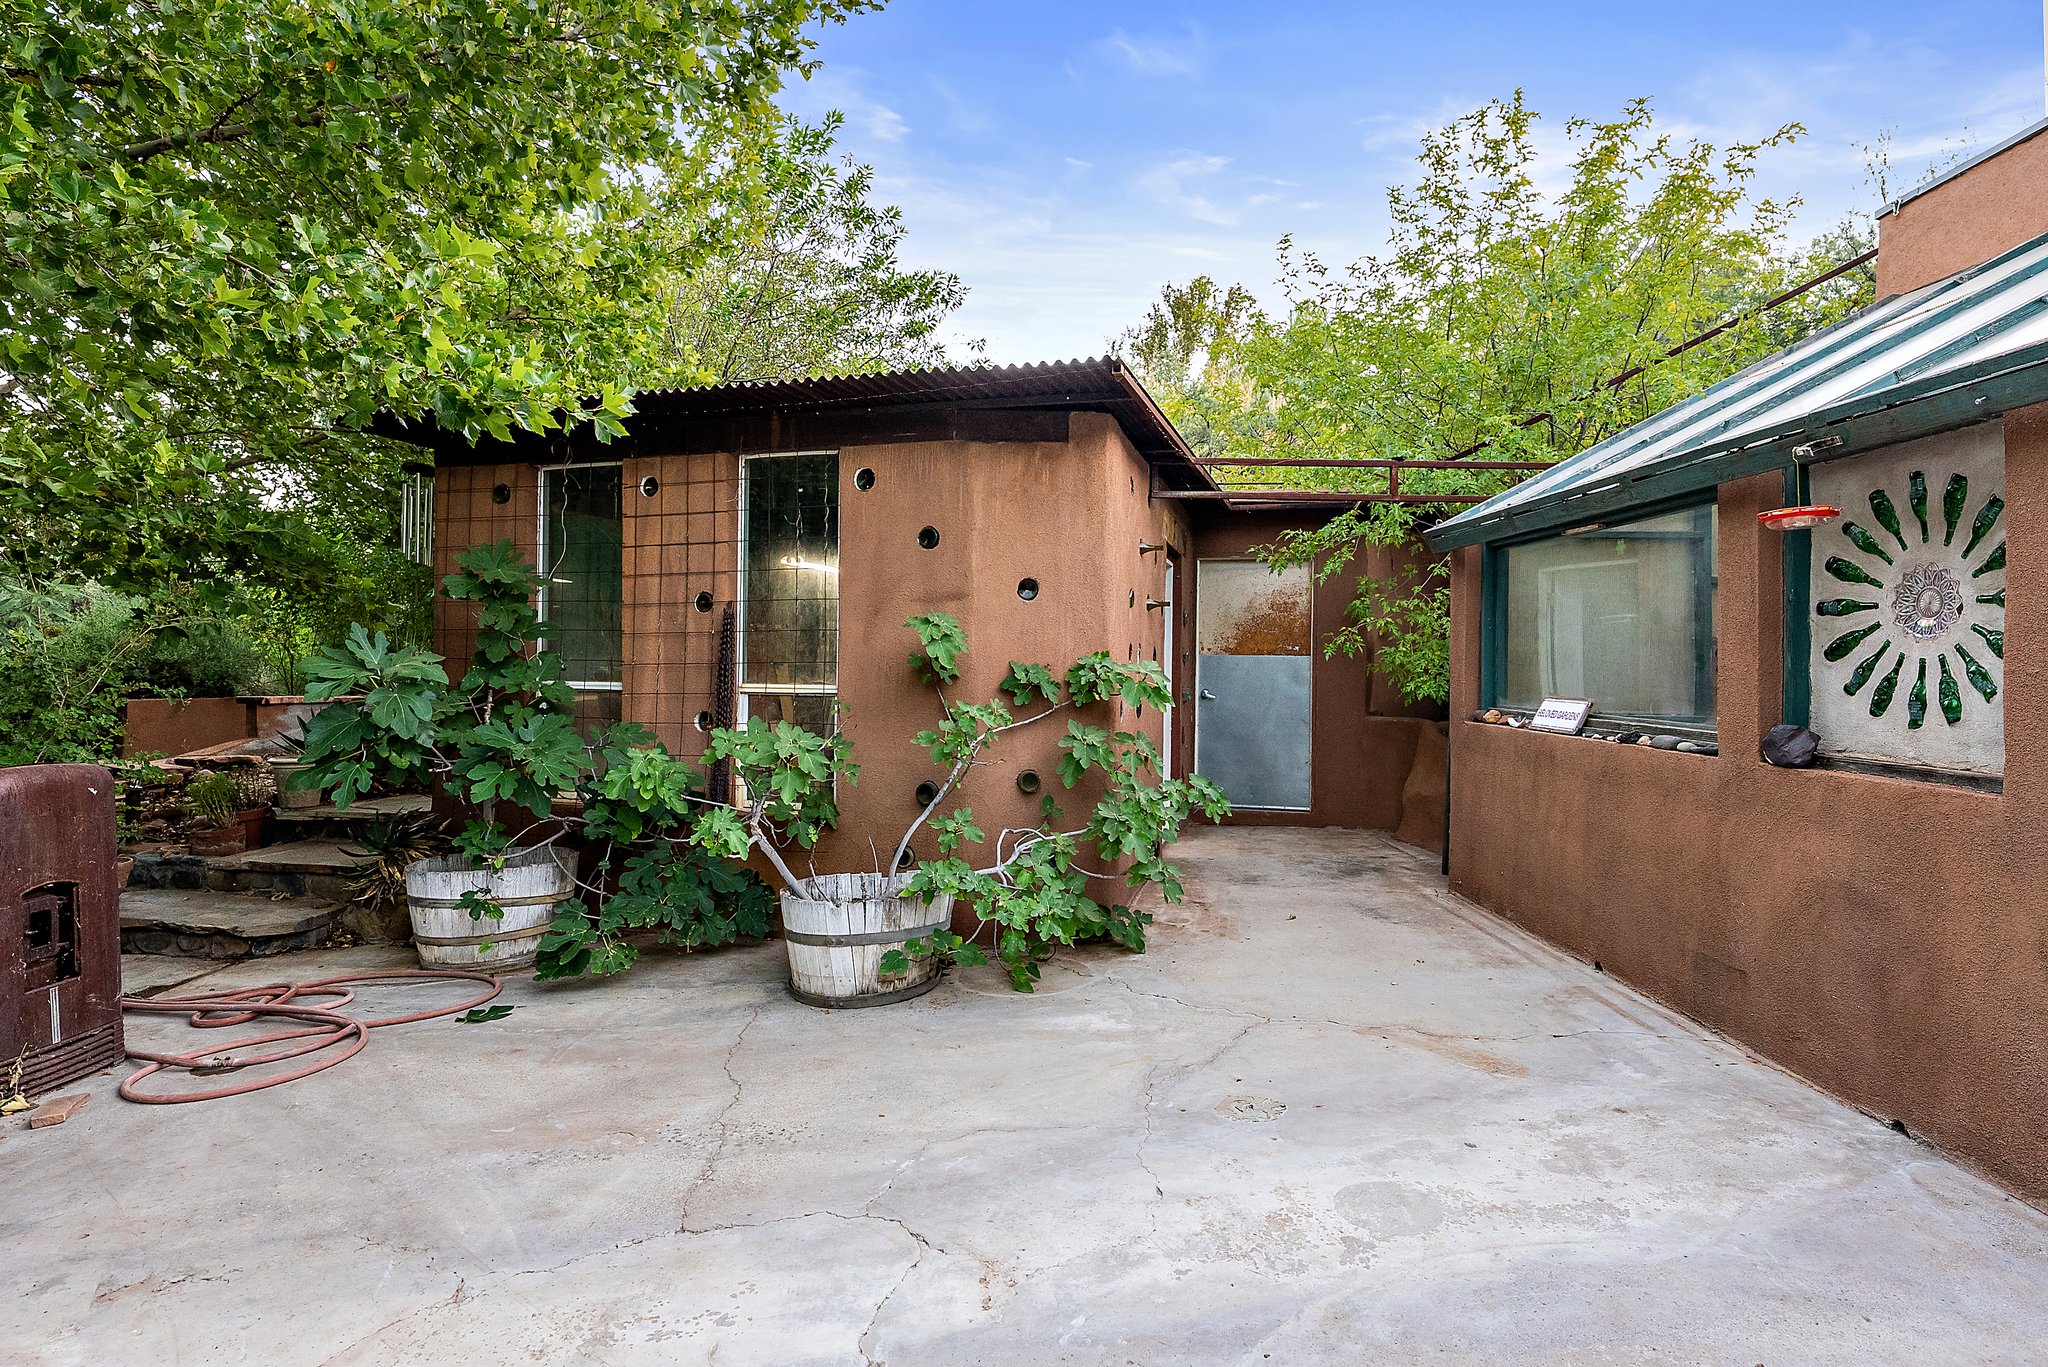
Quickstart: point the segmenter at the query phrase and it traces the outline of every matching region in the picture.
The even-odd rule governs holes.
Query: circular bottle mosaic
[[[1930,483],[1924,470],[1908,474],[1903,513],[1891,489],[1877,488],[1867,495],[1873,528],[1846,518],[1836,530],[1847,546],[1836,544],[1821,568],[1848,596],[1825,598],[1815,605],[1816,615],[1846,628],[1826,643],[1822,658],[1847,670],[1839,685],[1852,698],[1869,688],[1869,715],[1887,717],[1904,683],[1906,728],[1917,730],[1927,721],[1930,685],[1944,723],[1954,726],[1964,718],[1965,685],[1987,705],[1998,697],[2003,662],[2006,544],[1997,531],[2005,505],[1996,493],[1972,505],[1968,476],[1952,473],[1943,487],[1938,508],[1930,506]]]

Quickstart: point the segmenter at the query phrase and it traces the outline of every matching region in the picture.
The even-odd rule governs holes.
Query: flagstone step
[[[335,928],[340,908],[325,900],[265,896],[198,889],[130,889],[123,893],[119,904],[123,953],[166,955],[219,960],[264,956],[325,944]]]

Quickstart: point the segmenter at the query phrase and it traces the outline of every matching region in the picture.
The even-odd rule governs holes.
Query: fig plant
[[[728,797],[712,797],[702,768],[672,755],[641,727],[622,723],[586,740],[571,722],[573,696],[531,601],[538,578],[509,542],[464,551],[444,591],[478,607],[476,658],[459,684],[450,685],[439,656],[354,627],[347,642],[308,663],[312,700],[333,700],[307,727],[304,782],[331,791],[342,808],[382,783],[443,786],[474,813],[454,841],[459,851],[484,864],[504,860],[564,792],[580,796],[586,856],[581,898],[562,902],[539,943],[539,977],[618,973],[636,961],[635,932],[693,949],[767,934],[773,897],[745,864],[757,852],[797,896],[817,896],[813,881],[792,866],[839,823],[840,786],[859,779],[849,740],[759,718],[709,732],[703,763],[729,769]],[[1092,892],[1106,882],[1179,900],[1179,873],[1163,852],[1194,812],[1216,821],[1229,811],[1222,793],[1206,779],[1161,777],[1158,748],[1138,730],[1108,730],[1087,719],[1103,704],[1166,712],[1171,692],[1159,665],[1092,652],[1058,672],[1043,664],[1011,661],[996,696],[980,702],[953,698],[968,640],[956,618],[937,612],[907,620],[918,643],[908,662],[939,703],[937,724],[915,736],[942,776],[879,872],[905,875],[905,894],[927,902],[948,895],[981,920],[974,936],[934,933],[884,957],[883,973],[904,973],[912,956],[983,962],[982,934],[1018,989],[1029,991],[1054,947],[1102,937],[1142,950],[1151,916],[1130,900],[1100,901]],[[1100,791],[1086,815],[1069,819],[1054,796],[1044,798],[1034,824],[984,832],[968,806],[951,805],[971,773],[991,763],[1004,738],[1026,727],[1064,722],[1058,777],[1067,791],[1092,782]],[[929,828],[939,856],[915,861],[912,841]],[[463,902],[477,919],[503,914],[481,893]]]

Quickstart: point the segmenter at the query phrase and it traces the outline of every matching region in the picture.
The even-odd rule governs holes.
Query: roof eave
[[[1724,442],[1684,451],[1539,500],[1509,505],[1490,517],[1484,505],[1424,533],[1425,543],[1435,552],[1555,532],[1797,463],[1796,449],[1830,436],[1841,439],[1819,458],[1833,460],[1990,420],[2013,410],[2048,401],[2048,343],[2041,343],[1979,364],[1916,380],[1804,415],[1792,426],[1737,434]]]

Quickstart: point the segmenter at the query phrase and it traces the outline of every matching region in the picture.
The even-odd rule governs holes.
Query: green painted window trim
[[[1479,705],[1482,710],[1499,706],[1506,662],[1506,597],[1505,552],[1517,546],[1560,538],[1565,532],[1552,528],[1481,544],[1481,599],[1482,607]],[[1673,733],[1705,738],[1718,734],[1719,680],[1713,677],[1714,714],[1696,719],[1634,717],[1626,714],[1603,714],[1597,719],[1607,730],[1618,724],[1632,729],[1667,728]],[[1708,576],[1696,585],[1696,591],[1714,610],[1715,632],[1695,661],[1696,675],[1706,680],[1718,665],[1713,646],[1718,642],[1719,622],[1718,601],[1720,538],[1716,536],[1715,561]],[[1630,507],[1623,524],[1716,505],[1719,488]]]
[[[1804,728],[1811,723],[1811,626],[1809,610],[1813,531],[1809,529],[1783,533],[1782,571],[1783,663],[1781,678],[1781,721]],[[1785,470],[1784,495],[1786,506],[1801,506],[1807,501],[1808,482],[1803,465]]]

